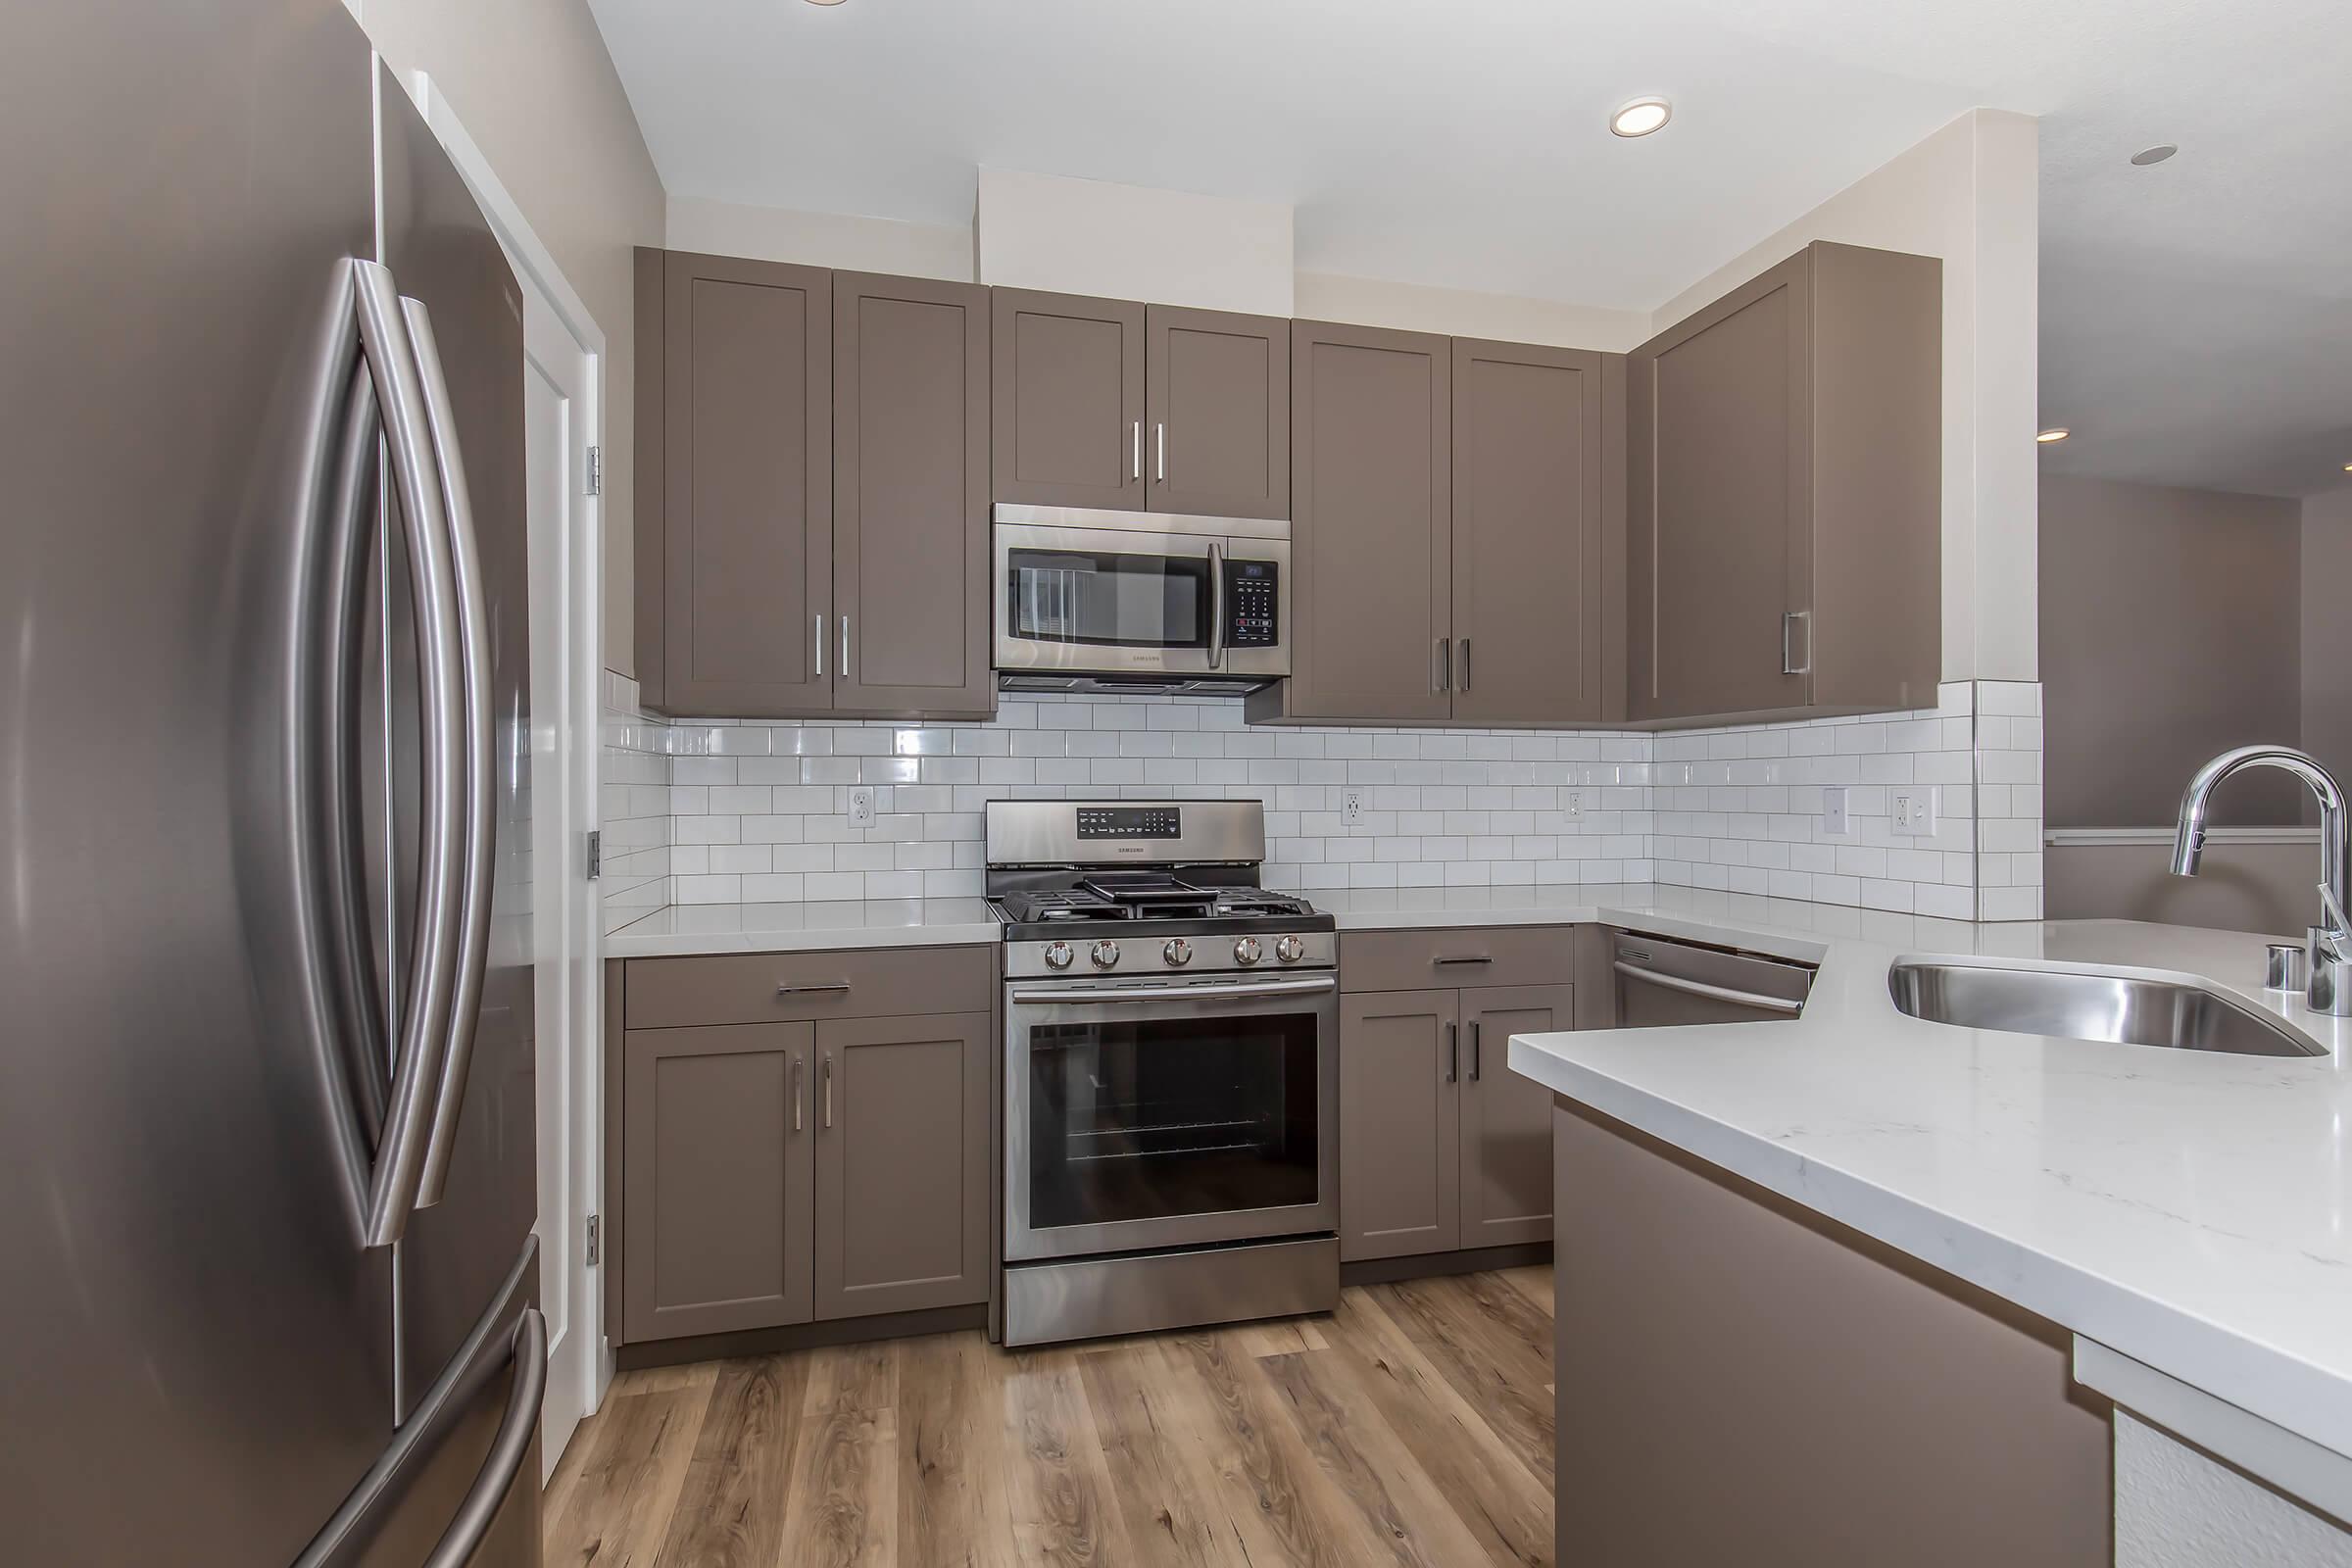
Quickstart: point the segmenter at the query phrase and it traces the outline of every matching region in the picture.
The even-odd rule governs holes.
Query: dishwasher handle
[[[1619,959],[1612,964],[1616,974],[1690,995],[1792,1016],[1801,1014],[1803,1004],[1797,1001],[1715,985],[1659,971]]]

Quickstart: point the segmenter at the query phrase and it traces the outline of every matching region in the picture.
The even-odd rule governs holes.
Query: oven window
[[[1034,1026],[1030,1031],[1029,1191],[1031,1227],[1046,1229],[1315,1203],[1318,1200],[1316,1013],[1268,1016],[1160,1019]]]
[[[1206,559],[1127,553],[1012,549],[1007,554],[1009,615],[1015,637],[1046,642],[1162,648],[1206,648],[1209,640],[1209,578]]]

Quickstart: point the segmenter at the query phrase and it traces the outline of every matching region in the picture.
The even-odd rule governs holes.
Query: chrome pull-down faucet
[[[2326,767],[2306,752],[2281,746],[2259,745],[2236,749],[2216,757],[2197,771],[2182,795],[2171,870],[2176,875],[2195,876],[2203,848],[2209,796],[2223,780],[2251,765],[2275,767],[2298,776],[2313,792],[2322,807],[2320,898],[2323,921],[2307,928],[2307,1006],[2311,1011],[2339,1016],[2352,1015],[2352,921],[2346,914],[2352,892],[2345,879],[2352,864],[2352,818],[2342,787]]]

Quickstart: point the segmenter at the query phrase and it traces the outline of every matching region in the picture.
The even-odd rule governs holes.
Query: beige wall
[[[395,71],[428,73],[605,334],[605,662],[625,673],[633,670],[632,559],[633,374],[632,246],[662,243],[664,221],[663,190],[586,0],[358,0],[353,9]]]
[[[2181,788],[2197,767],[2224,749],[2260,742],[2297,743],[2302,734],[2301,514],[2297,502],[2051,474],[2040,485],[2041,655],[2044,680],[2046,821],[2054,827],[2162,825],[2174,820]],[[2215,820],[2223,824],[2299,822],[2302,787],[2284,775],[2265,772],[2235,778],[2215,795]]]
[[[2169,873],[2170,839],[2122,844],[2053,842],[2043,854],[2045,918],[2124,918],[2231,930],[2298,934],[2318,917],[2318,844],[2316,831],[2301,830],[2292,842],[2232,842],[2225,829],[2208,843],[2196,878],[2180,878]]]
[[[2036,409],[2038,154],[2036,122],[2027,116],[1976,109],[1661,305],[1652,315],[1661,329],[1817,239],[1936,256],[1944,260],[1942,678],[2031,680],[2036,677],[2034,433]]]
[[[1295,279],[1296,315],[1305,318],[1393,327],[1450,335],[1618,352],[1637,347],[1652,333],[1648,314],[1522,297],[1301,270]]]
[[[753,206],[672,195],[668,200],[664,244],[670,249],[963,282],[974,278],[973,229],[968,225],[947,225]]]
[[[2302,503],[2301,650],[2302,654],[2302,744],[2341,778],[2352,784],[2352,488],[2309,498]]]

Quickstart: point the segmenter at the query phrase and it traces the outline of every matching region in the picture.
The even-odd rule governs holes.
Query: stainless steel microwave
[[[1291,586],[1289,521],[998,504],[994,511],[994,662],[1006,688],[1241,692],[1290,674]]]

